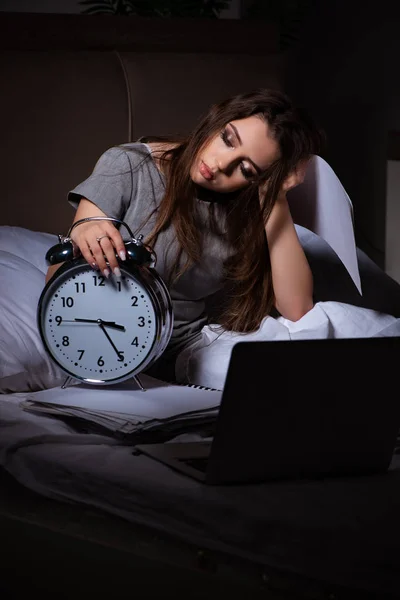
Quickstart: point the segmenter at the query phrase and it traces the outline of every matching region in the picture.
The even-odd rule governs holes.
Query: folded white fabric
[[[400,336],[400,320],[391,315],[343,303],[329,301],[316,303],[312,310],[299,320],[295,322],[280,317],[276,319],[272,317],[266,317],[257,331],[247,334],[223,331],[216,325],[207,326],[202,329],[202,338],[186,349],[179,356],[176,365],[176,376],[178,381],[211,387],[218,389],[223,389],[233,346],[238,342],[264,341],[335,338],[372,337],[379,335],[388,329],[397,330]]]

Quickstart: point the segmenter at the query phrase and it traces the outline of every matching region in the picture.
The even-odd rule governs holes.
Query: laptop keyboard
[[[200,457],[196,458],[186,458],[180,459],[180,462],[184,462],[187,465],[193,468],[202,472],[206,472],[207,468],[208,461],[208,457]]]

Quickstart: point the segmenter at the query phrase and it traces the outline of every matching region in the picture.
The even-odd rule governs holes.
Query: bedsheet
[[[318,481],[286,482],[240,486],[208,486],[194,481],[143,455],[133,456],[131,446],[102,435],[78,433],[63,421],[22,411],[21,404],[28,394],[19,393],[0,395],[0,464],[23,485],[49,498],[96,507],[134,523],[147,526],[199,547],[222,552],[286,571],[330,583],[373,592],[379,596],[400,591],[400,456],[394,455],[389,472],[383,475]],[[188,436],[182,435],[175,441],[186,440]]]

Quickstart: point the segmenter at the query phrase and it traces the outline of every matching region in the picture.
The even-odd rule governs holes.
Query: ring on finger
[[[100,242],[103,238],[107,238],[110,239],[108,235],[103,235],[101,236],[96,238],[96,240],[99,244]]]

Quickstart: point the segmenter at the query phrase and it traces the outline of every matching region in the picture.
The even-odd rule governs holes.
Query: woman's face
[[[259,174],[266,170],[279,156],[279,148],[277,143],[270,137],[267,122],[255,115],[247,118],[231,121],[202,148],[191,166],[190,175],[193,182],[202,187],[220,193],[229,193],[245,187]]]

